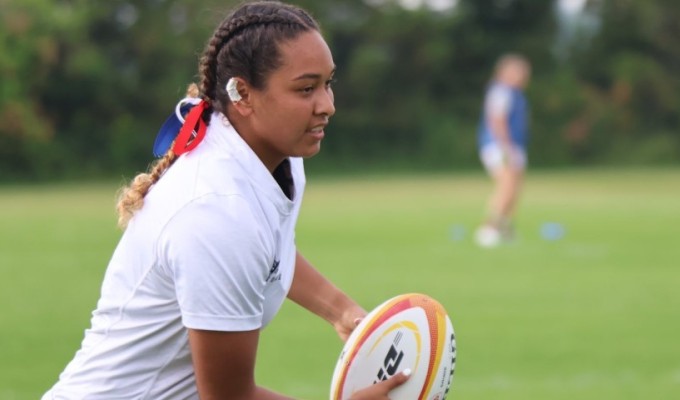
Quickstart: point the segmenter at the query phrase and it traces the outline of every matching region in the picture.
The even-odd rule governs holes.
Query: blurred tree
[[[28,176],[47,172],[53,167],[52,162],[58,159],[51,152],[59,153],[58,149],[51,148],[56,131],[50,117],[48,108],[39,98],[49,85],[53,69],[57,67],[60,61],[60,43],[57,38],[61,36],[68,30],[76,34],[84,22],[82,14],[62,3],[54,4],[48,0],[30,0],[19,2],[5,0],[0,3],[0,177],[20,173]]]
[[[334,157],[355,163],[379,159],[383,162],[395,159],[400,163],[409,162],[411,166],[460,166],[476,163],[475,135],[484,87],[490,75],[492,66],[498,56],[509,51],[522,52],[535,61],[537,73],[547,75],[552,65],[550,47],[556,25],[551,3],[526,0],[491,1],[487,0],[461,0],[456,7],[446,12],[437,12],[424,5],[414,10],[406,10],[393,1],[370,2],[380,5],[370,8],[364,3],[362,12],[345,13],[349,15],[361,15],[331,31],[331,38],[339,70],[340,83],[337,92],[338,112],[325,149],[319,158]]]
[[[98,175],[113,170],[143,169],[151,158],[150,147],[158,127],[184,92],[186,85],[195,79],[200,50],[229,4],[222,1],[204,1],[200,7],[192,7],[179,0],[114,0],[96,3],[83,0],[0,0],[0,70],[2,77],[0,94],[0,177],[34,177]]]
[[[606,155],[612,160],[631,162],[677,161],[680,157],[680,117],[678,110],[680,103],[680,79],[678,72],[680,65],[680,26],[677,22],[680,18],[680,10],[674,0],[609,0],[595,3],[601,6],[601,29],[589,46],[576,53],[574,68],[582,79],[585,94],[585,101],[578,119],[583,122],[584,133],[578,136],[578,144],[588,159],[596,159],[608,148],[612,150]]]
[[[680,134],[677,129],[680,83],[675,72],[680,61],[678,21],[680,13],[673,0],[589,0],[589,16],[599,23],[590,27],[589,40],[560,41],[554,1],[514,0],[457,0],[455,7],[433,9],[432,1],[408,2],[397,0],[296,0],[319,19],[338,66],[336,93],[337,109],[321,154],[310,161],[318,167],[363,169],[368,167],[435,168],[478,166],[474,139],[484,90],[497,56],[509,51],[524,53],[532,62],[535,72],[528,93],[532,106],[532,163],[540,165],[605,162],[652,162],[680,160]],[[82,0],[0,0],[0,180],[42,177],[128,175],[145,168],[151,157],[150,149],[156,131],[196,75],[198,57],[211,32],[227,10],[240,1],[120,0],[97,2]]]
[[[43,92],[43,102],[49,105],[54,117],[56,130],[62,134],[58,140],[82,160],[78,167],[96,170],[113,167],[122,170],[134,165],[141,170],[151,158],[149,149],[159,125],[171,111],[176,100],[184,95],[184,89],[195,77],[200,49],[220,17],[206,1],[198,10],[181,1],[115,0],[84,5],[87,12],[87,23],[79,40],[62,44],[63,61],[52,71],[54,83]]]

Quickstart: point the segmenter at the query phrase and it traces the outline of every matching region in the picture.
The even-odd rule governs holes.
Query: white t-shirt
[[[287,197],[272,175],[234,129],[215,114],[202,143],[191,152],[180,157],[147,194],[144,206],[132,219],[112,257],[105,276],[99,301],[80,349],[61,375],[59,381],[42,399],[198,399],[190,354],[187,328],[223,331],[246,331],[263,328],[278,311],[287,294],[293,278],[295,259],[294,229],[304,190],[305,178],[301,159],[289,159],[294,186],[293,200]]]
[[[486,115],[503,117],[507,115],[510,109],[512,99],[512,95],[510,90],[507,86],[495,84],[489,89],[485,99],[485,106]]]

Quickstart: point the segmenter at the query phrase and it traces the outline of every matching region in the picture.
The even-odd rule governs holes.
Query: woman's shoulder
[[[268,247],[267,242],[271,235],[267,234],[268,230],[266,221],[251,200],[239,194],[228,194],[211,192],[193,198],[176,211],[167,221],[161,233],[161,237],[172,238],[176,241],[188,244],[194,242],[214,242],[236,244],[250,243],[259,247]]]

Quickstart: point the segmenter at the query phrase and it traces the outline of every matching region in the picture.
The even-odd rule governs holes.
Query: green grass
[[[317,267],[368,309],[394,295],[407,292],[422,292],[437,298],[449,310],[458,337],[459,358],[451,399],[672,399],[680,397],[680,170],[637,170],[534,172],[528,179],[518,218],[518,240],[513,245],[491,250],[480,249],[472,243],[471,232],[481,218],[490,183],[480,174],[337,179],[310,178],[298,230],[298,246]],[[0,187],[0,399],[35,399],[53,383],[78,346],[97,298],[104,269],[118,238],[113,211],[115,184]],[[330,378],[341,344],[330,327],[290,303],[263,333],[257,362],[259,383],[293,396],[309,399],[326,399]],[[538,232],[545,221],[561,222],[567,235],[560,241],[543,241]],[[452,235],[452,228],[467,230],[463,239]]]

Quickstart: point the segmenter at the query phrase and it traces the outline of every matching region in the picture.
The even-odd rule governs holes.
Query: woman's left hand
[[[346,308],[339,319],[332,324],[339,336],[344,342],[348,339],[350,334],[366,315],[366,311],[355,303]]]

